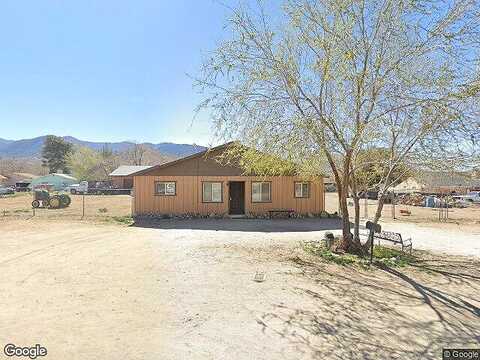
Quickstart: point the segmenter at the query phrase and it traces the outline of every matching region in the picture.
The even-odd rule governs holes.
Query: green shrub
[[[305,242],[303,245],[304,250],[327,261],[342,265],[358,265],[364,267],[369,265],[369,256],[363,257],[347,253],[343,254],[338,254],[333,252],[325,247],[322,242]],[[399,250],[388,247],[376,245],[378,246],[374,246],[373,261],[391,267],[402,267],[413,263],[417,261],[415,256],[407,254]]]
[[[133,218],[130,216],[114,216],[111,218],[114,222],[122,224],[129,225],[133,224],[134,222]]]

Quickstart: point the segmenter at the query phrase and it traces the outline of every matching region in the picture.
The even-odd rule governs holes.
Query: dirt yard
[[[73,219],[88,218],[93,219],[97,218],[131,216],[132,212],[132,197],[127,195],[103,196],[89,195],[84,197],[79,195],[71,195],[72,203],[69,208],[55,210],[45,209],[36,209],[35,216],[53,218],[61,217]],[[0,216],[15,217],[31,217],[33,213],[31,208],[32,194],[18,193],[14,196],[0,197]],[[420,207],[396,205],[396,222],[421,224],[438,224],[438,209],[433,209]],[[446,223],[448,228],[455,229],[457,225],[467,225],[480,230],[480,206],[470,208],[449,210],[449,219]],[[338,210],[337,194],[333,193],[326,193],[326,210],[332,213]],[[361,218],[373,218],[377,203],[374,199],[368,201],[368,209],[366,213],[364,204],[362,199],[361,206]],[[391,205],[387,204],[382,213],[382,221],[393,222]],[[399,213],[401,208],[411,212],[411,216],[403,216]],[[350,207],[351,216],[353,214],[353,203]]]
[[[88,195],[84,197],[80,195],[70,195],[72,201],[69,207],[61,209],[35,209],[35,216],[39,217],[54,218],[62,218],[79,219],[83,217],[90,218],[95,218],[127,216],[131,216],[132,201],[132,197],[128,195]],[[31,193],[17,193],[13,196],[0,197],[0,217],[30,217],[33,215],[31,203],[33,199]]]
[[[155,227],[134,227],[59,219],[55,221],[42,218],[24,219],[7,217],[0,220],[2,250],[0,254],[0,344],[13,343],[24,346],[39,343],[48,349],[47,359],[365,359],[440,359],[442,347],[478,347],[480,315],[480,270],[478,259],[448,256],[429,257],[417,267],[359,270],[323,262],[302,250],[298,242],[318,237],[318,232],[302,230],[304,226],[288,228],[283,221],[253,224],[249,228],[221,220],[204,221],[201,226],[185,221],[165,221]],[[266,281],[262,283],[251,281],[256,270],[266,272]]]
[[[395,205],[395,215],[396,221],[416,223],[418,224],[425,223],[439,223],[439,210],[435,208],[429,208],[417,206]],[[480,225],[480,205],[476,205],[466,208],[453,208],[449,209],[447,223],[467,225]],[[360,211],[362,218],[373,218],[377,205],[377,200],[368,200],[368,205],[365,209],[365,200],[362,199],[360,203],[361,204]],[[326,210],[330,212],[338,211],[338,197],[336,193],[326,193]],[[382,220],[389,221],[393,219],[392,205],[385,203],[382,213]],[[353,200],[349,200],[349,211],[352,216],[354,211],[353,204]],[[399,210],[406,210],[410,211],[410,215],[402,215]]]

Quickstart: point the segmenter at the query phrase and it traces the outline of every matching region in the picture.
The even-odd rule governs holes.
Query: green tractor
[[[34,199],[32,202],[32,208],[45,208],[56,209],[68,207],[71,203],[71,199],[68,195],[64,194],[55,195],[51,196],[47,190],[34,190]]]

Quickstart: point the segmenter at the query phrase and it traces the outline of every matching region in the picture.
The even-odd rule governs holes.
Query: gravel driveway
[[[245,233],[256,233],[265,234],[267,239],[272,234],[277,240],[286,239],[291,242],[292,236],[298,240],[306,240],[321,239],[326,230],[341,235],[341,224],[339,220],[333,219],[302,219],[290,220],[286,219],[264,220],[241,219],[229,220],[218,220],[201,219],[197,220],[185,220],[177,221],[163,220],[152,224],[140,222],[139,227],[153,227],[166,230],[171,229],[227,231]],[[399,232],[405,238],[412,238],[413,248],[448,254],[480,257],[480,226],[470,225],[457,225],[453,223],[436,223],[420,224],[401,222],[382,222],[383,230]],[[365,228],[361,232],[366,233]],[[259,240],[265,237],[261,236]]]
[[[21,346],[40,344],[48,349],[48,359],[201,359],[269,360],[280,359],[439,359],[442,347],[475,347],[480,339],[478,324],[480,318],[479,285],[478,263],[460,258],[449,264],[433,263],[441,269],[437,274],[415,271],[360,271],[334,265],[311,263],[298,246],[299,241],[318,238],[326,225],[336,227],[333,223],[306,220],[295,222],[287,233],[285,221],[165,221],[157,227],[130,227],[69,221],[13,220],[0,222],[2,251],[0,255],[0,345],[11,343]],[[264,283],[251,281],[256,270],[268,274]]]

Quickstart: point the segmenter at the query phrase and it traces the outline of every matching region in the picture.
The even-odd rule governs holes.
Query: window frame
[[[293,190],[294,194],[294,198],[301,199],[303,199],[310,198],[311,192],[311,182],[307,181],[295,181],[294,184],[294,188]],[[302,196],[297,196],[296,192],[296,188],[297,184],[302,184]],[[307,196],[304,196],[303,191],[303,184],[307,184],[308,189],[308,193]]]
[[[251,181],[251,202],[254,203],[272,203],[272,181]],[[269,200],[265,200],[255,201],[253,198],[253,185],[257,183],[261,183],[259,184],[268,183],[269,185]]]
[[[176,189],[177,181],[176,181],[170,180],[172,181],[155,181],[154,184],[154,192],[155,196],[176,196],[177,194]],[[165,194],[162,194],[157,191],[158,184],[160,184],[161,183],[166,183],[164,184],[173,183],[174,185],[174,193],[172,194],[167,194],[165,190]],[[166,190],[166,185],[165,188]]]
[[[223,181],[202,181],[202,203],[212,203],[217,204],[222,203],[224,202],[224,198],[223,191],[224,193]],[[215,183],[219,183],[221,187],[221,200],[219,201],[209,201],[204,199],[204,184],[206,184],[207,183],[211,183],[209,184]],[[213,195],[213,192],[212,193]]]

